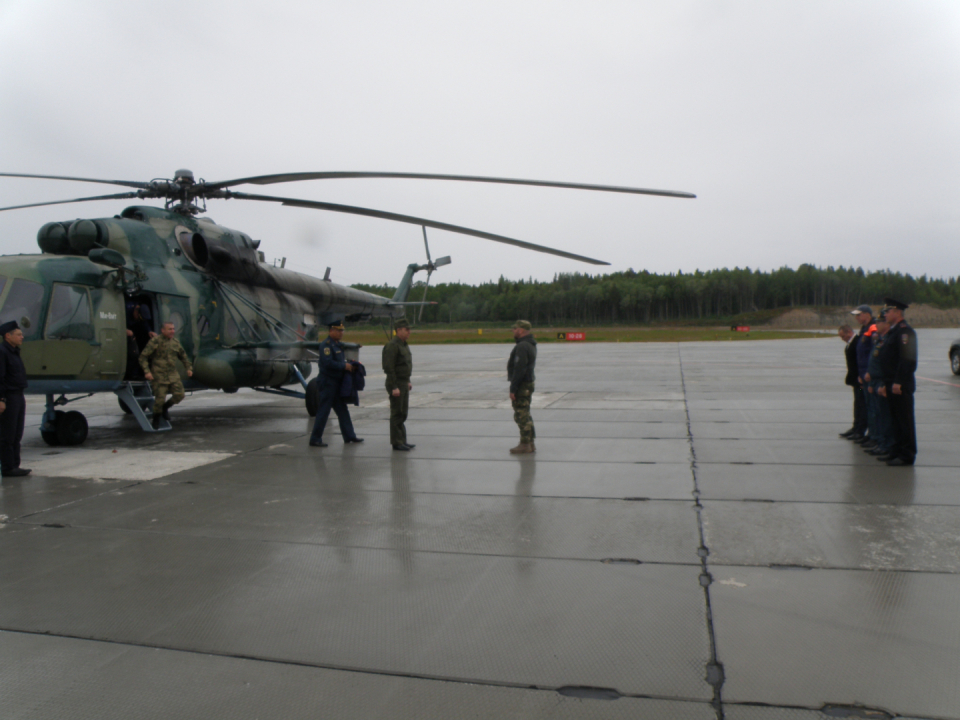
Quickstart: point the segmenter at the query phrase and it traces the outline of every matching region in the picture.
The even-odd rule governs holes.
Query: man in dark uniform
[[[326,448],[328,444],[323,442],[322,437],[331,409],[336,413],[338,419],[342,436],[345,443],[358,443],[364,440],[356,436],[345,400],[340,394],[340,386],[345,372],[353,372],[354,366],[345,360],[342,342],[344,327],[340,321],[328,326],[328,337],[320,344],[319,351],[320,374],[319,379],[319,403],[314,425],[309,442],[310,446]]]
[[[24,339],[23,333],[16,321],[9,321],[0,326],[0,334],[4,338],[0,344],[0,470],[4,477],[20,477],[28,475],[31,471],[20,467],[20,445],[24,430],[25,410],[24,391],[28,384],[24,365],[20,356],[20,348]]]
[[[886,317],[890,324],[890,329],[883,342],[888,351],[881,354],[883,365],[882,369],[884,385],[880,389],[880,395],[888,399],[892,422],[893,445],[886,457],[887,464],[893,466],[913,465],[917,454],[914,408],[914,394],[916,389],[915,374],[918,358],[918,348],[916,334],[903,318],[903,312],[909,305],[894,299],[886,298]]]
[[[395,336],[384,347],[382,354],[382,365],[386,378],[386,388],[390,404],[390,440],[394,451],[409,451],[416,446],[406,442],[405,422],[408,412],[409,393],[412,388],[410,381],[412,370],[412,355],[407,342],[410,334],[410,328],[406,319],[401,318],[395,322]]]
[[[510,397],[514,411],[514,419],[518,426],[520,434],[520,443],[515,447],[510,449],[510,454],[524,454],[536,452],[535,443],[535,428],[530,411],[535,379],[535,368],[537,353],[536,341],[532,334],[532,324],[525,320],[518,320],[513,327],[513,334],[516,344],[509,357],[507,369],[510,386]]]
[[[877,332],[874,341],[874,347],[870,356],[866,378],[868,385],[868,403],[872,397],[875,410],[874,426],[870,428],[870,434],[876,441],[878,446],[867,451],[870,455],[879,456],[888,456],[893,441],[891,428],[892,424],[888,400],[878,393],[883,384],[883,358],[888,349],[885,340],[890,328],[886,315],[886,310],[881,310],[876,321]]]

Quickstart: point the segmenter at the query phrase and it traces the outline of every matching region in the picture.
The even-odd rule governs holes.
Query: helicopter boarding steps
[[[143,432],[162,432],[172,430],[172,425],[168,420],[161,418],[158,429],[153,427],[152,420],[152,406],[154,402],[154,395],[148,382],[127,381],[122,384],[120,388],[114,390],[120,401],[131,413],[137,420]]]

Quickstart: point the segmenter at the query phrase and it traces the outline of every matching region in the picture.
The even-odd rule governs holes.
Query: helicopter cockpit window
[[[17,321],[23,332],[26,341],[38,338],[40,328],[39,322],[44,292],[41,284],[19,278],[15,278],[12,282],[6,299],[0,312],[0,324],[13,320]]]
[[[45,333],[45,337],[49,339],[61,339],[94,340],[94,335],[90,300],[86,287],[55,284],[52,295]]]

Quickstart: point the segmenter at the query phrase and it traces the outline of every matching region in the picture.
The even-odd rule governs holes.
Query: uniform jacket
[[[192,366],[184,349],[176,338],[166,338],[162,335],[158,335],[150,339],[140,355],[139,362],[144,373],[152,373],[155,381],[164,382],[172,382],[180,378],[174,362],[179,359],[187,371],[192,371]]]
[[[859,337],[855,335],[846,345],[844,351],[847,367],[847,374],[845,380],[845,384],[852,387],[859,387],[858,375],[857,354],[857,347],[859,343]]]
[[[351,364],[353,368],[353,372],[344,372],[340,386],[340,396],[345,399],[345,403],[360,406],[358,393],[364,390],[366,370],[362,363],[354,360]]]
[[[21,393],[28,385],[25,367],[20,356],[20,348],[15,348],[4,340],[0,340],[0,397],[5,397],[7,393]]]
[[[342,380],[346,370],[346,361],[342,344],[328,336],[325,340],[320,343],[319,352],[320,382],[329,382],[338,386]]]
[[[873,348],[870,353],[867,371],[871,378],[871,383],[877,383],[882,382],[883,374],[881,355],[884,351],[887,336],[881,335],[878,331],[874,336]]]
[[[509,357],[507,368],[508,379],[510,383],[510,394],[517,394],[520,384],[526,382],[533,383],[535,379],[535,368],[537,353],[536,340],[530,333],[516,340],[516,344]]]
[[[881,352],[884,382],[888,385],[900,384],[903,393],[913,393],[916,388],[915,378],[914,374],[917,366],[918,352],[917,338],[914,329],[903,320],[892,327],[885,337],[884,345],[888,352]]]
[[[382,353],[382,365],[386,378],[386,389],[389,393],[394,389],[405,388],[409,382],[412,374],[412,356],[408,343],[395,336],[384,347]]]

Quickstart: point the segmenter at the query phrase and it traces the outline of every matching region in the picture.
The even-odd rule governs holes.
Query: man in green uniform
[[[384,347],[382,354],[382,365],[386,378],[386,389],[390,403],[390,440],[394,451],[409,451],[416,446],[406,443],[406,433],[404,424],[407,417],[409,393],[412,388],[410,381],[412,370],[412,356],[407,341],[410,334],[410,328],[407,321],[402,318],[395,322],[395,335]]]
[[[183,400],[185,396],[183,385],[175,364],[176,359],[180,359],[187,372],[188,377],[192,376],[192,366],[182,346],[174,337],[175,327],[172,322],[164,322],[161,328],[161,334],[150,339],[140,355],[139,361],[146,380],[150,381],[155,399],[153,410],[153,427],[158,430],[161,417],[169,421],[169,408]],[[172,398],[165,402],[167,393],[172,394]]]
[[[518,320],[513,327],[513,334],[516,344],[510,355],[507,368],[511,399],[514,411],[514,419],[520,431],[520,443],[510,450],[510,454],[519,454],[534,453],[536,450],[534,442],[536,435],[533,421],[530,412],[531,401],[534,390],[534,371],[537,353],[536,341],[532,334],[532,324],[525,320]]]

